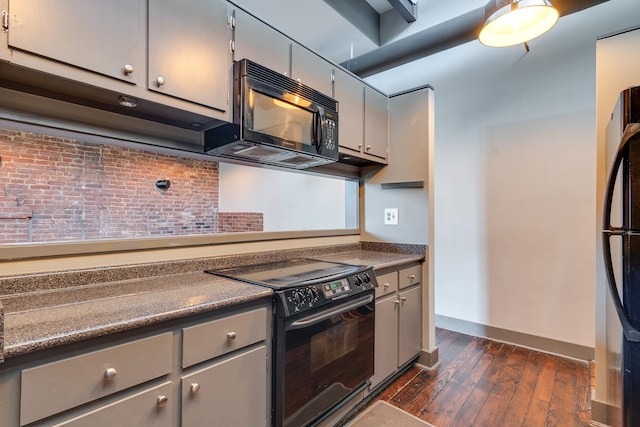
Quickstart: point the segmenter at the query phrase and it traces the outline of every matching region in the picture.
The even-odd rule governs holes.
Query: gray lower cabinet
[[[82,415],[60,423],[54,424],[53,427],[114,427],[114,420],[118,420],[118,427],[137,427],[141,426],[152,427],[172,427],[173,400],[172,389],[170,381],[158,386],[122,399],[118,401]]]
[[[265,417],[267,413],[267,389],[267,366],[266,347],[263,345],[222,360],[209,366],[182,377],[182,427],[206,427],[214,425],[223,426],[265,426],[267,421]]]
[[[56,354],[38,358],[28,357],[21,363],[0,364],[0,423],[2,427],[42,426],[89,427],[127,427],[148,426],[152,427],[235,426],[267,426],[270,421],[270,357],[271,303],[265,302],[240,309],[229,309],[196,319],[187,318],[170,326],[160,327],[156,330],[119,338],[106,338],[89,346],[75,345],[67,351],[53,349]]]
[[[377,276],[378,286],[376,294],[375,350],[374,375],[371,380],[370,390],[374,389],[420,353],[421,345],[421,302],[420,265],[418,265]]]

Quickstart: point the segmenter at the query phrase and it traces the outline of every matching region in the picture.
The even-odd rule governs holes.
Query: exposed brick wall
[[[245,231],[248,222],[238,217],[238,224],[222,224],[218,222],[219,173],[217,162],[177,157],[44,135],[0,129],[0,197],[0,220],[0,242],[17,242],[24,235],[20,231],[28,221],[29,216],[16,220],[16,209],[29,213],[32,220],[32,237],[34,242],[197,234],[213,233],[223,229]],[[161,178],[172,181],[168,190],[156,189],[155,182]],[[225,221],[237,219],[225,216]]]
[[[251,212],[235,212],[231,213],[223,212],[219,212],[219,233],[243,232],[262,231],[263,229],[263,213]]]

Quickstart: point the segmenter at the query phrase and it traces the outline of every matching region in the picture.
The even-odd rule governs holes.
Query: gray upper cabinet
[[[148,87],[152,90],[224,111],[227,109],[230,48],[230,31],[227,25],[227,6],[225,0],[191,0],[186,4],[179,0],[149,0],[148,23],[149,44],[148,59]]]
[[[265,23],[240,9],[237,8],[233,10],[234,20],[234,53],[233,58],[236,62],[242,59],[248,59],[282,74],[290,76],[290,58],[291,42],[289,38]]]
[[[334,68],[333,64],[297,43],[293,43],[291,57],[291,74],[293,78],[310,87],[328,96],[332,96],[333,88],[332,76]]]
[[[364,84],[354,76],[341,69],[335,68],[335,98],[339,103],[339,146],[358,152],[362,150],[364,138]]]
[[[118,79],[137,84],[144,82],[146,11],[145,1],[113,0],[106,2],[91,2],[83,0],[33,0],[27,1],[11,0],[9,4],[10,16],[8,39],[9,47],[48,58]]]
[[[366,85],[365,87],[364,122],[364,153],[384,159],[387,159],[388,145],[388,97]]]

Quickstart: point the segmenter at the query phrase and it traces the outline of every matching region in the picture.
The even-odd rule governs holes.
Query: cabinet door
[[[9,4],[10,16],[8,42],[10,47],[35,54],[132,83],[144,82],[144,72],[146,16],[146,1],[116,0],[105,2],[95,2],[83,0],[29,0],[11,0]]]
[[[182,382],[182,427],[204,426],[231,426],[235,427],[250,426],[265,426],[267,421],[267,398],[266,347],[263,345],[249,351],[241,353],[183,377]]]
[[[372,389],[390,375],[395,372],[398,366],[397,350],[398,346],[398,310],[397,295],[395,294],[378,299],[375,306],[375,340],[374,375],[371,379],[372,382],[371,387]]]
[[[334,97],[339,103],[339,146],[359,152],[361,151],[364,139],[364,84],[354,76],[341,69],[335,69]]]
[[[223,111],[227,111],[227,97],[230,80],[230,51],[229,46],[231,35],[227,22],[227,12],[226,3],[222,0],[191,0],[186,3],[179,0],[155,0],[149,2],[148,79],[149,89]]]
[[[398,293],[400,304],[399,321],[398,358],[398,367],[404,364],[414,357],[420,352],[421,344],[421,286],[417,286]]]
[[[293,43],[291,54],[291,74],[293,78],[310,87],[328,96],[332,96],[333,85],[331,77],[333,72],[334,66],[324,59],[300,45]]]
[[[290,77],[290,40],[281,33],[253,16],[237,8],[234,12],[235,19],[234,44],[234,60],[247,59]]]
[[[364,130],[364,153],[385,159],[387,158],[388,142],[388,100],[387,96],[365,85],[364,120],[365,125]]]
[[[161,385],[133,395],[70,420],[54,425],[54,427],[111,427],[115,426],[124,427],[135,427],[139,426],[156,427],[171,427],[173,418],[173,403],[171,381]]]

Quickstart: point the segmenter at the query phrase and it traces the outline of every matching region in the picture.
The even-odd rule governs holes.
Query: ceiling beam
[[[380,46],[380,16],[374,8],[365,0],[323,0],[332,8],[341,15],[368,38],[377,45]]]
[[[407,23],[415,22],[417,14],[417,5],[411,0],[387,0],[392,7],[403,17]]]

